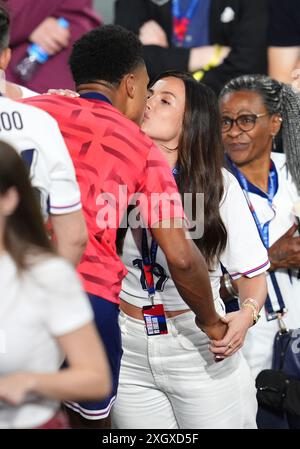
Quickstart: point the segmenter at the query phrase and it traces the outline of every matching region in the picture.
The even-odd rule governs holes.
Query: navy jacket
[[[267,35],[267,0],[212,0],[210,14],[210,45],[217,44],[229,46],[233,49],[221,65],[207,72],[202,81],[209,85],[218,93],[226,82],[239,75],[252,73],[266,73],[267,67],[266,45]],[[155,20],[165,30],[169,40],[170,47],[166,49],[158,46],[144,46],[144,55],[150,78],[165,70],[172,69],[187,71],[190,49],[177,48],[172,46],[172,21],[171,0],[163,2],[162,6],[158,6],[159,1],[147,0],[117,0],[115,6],[115,22],[133,31],[137,34],[142,24],[149,20]],[[234,19],[226,23],[222,14],[226,8],[231,8],[234,12]]]

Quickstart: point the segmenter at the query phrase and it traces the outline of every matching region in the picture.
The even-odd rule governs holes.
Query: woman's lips
[[[232,144],[228,144],[228,147],[229,151],[239,151],[246,150],[249,144],[247,143],[230,143]]]

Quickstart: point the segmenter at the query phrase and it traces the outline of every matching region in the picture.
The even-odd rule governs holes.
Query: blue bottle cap
[[[39,45],[35,44],[31,44],[28,48],[28,54],[31,56],[35,57],[35,58],[38,62],[42,64],[48,60],[49,58],[49,56]]]
[[[69,26],[69,20],[68,22],[65,18],[61,17],[57,19],[57,21],[60,26],[64,28],[68,28]]]

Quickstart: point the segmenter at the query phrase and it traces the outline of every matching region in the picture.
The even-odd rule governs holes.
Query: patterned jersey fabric
[[[38,96],[25,101],[50,113],[57,121],[73,161],[80,189],[84,215],[88,226],[89,240],[78,270],[87,292],[101,297],[113,302],[118,302],[122,279],[126,275],[126,270],[116,251],[116,231],[126,213],[129,202],[136,204],[135,193],[139,192],[139,209],[145,222],[151,227],[160,221],[174,217],[183,217],[183,211],[178,198],[177,187],[166,161],[150,139],[143,134],[137,126],[107,102],[92,99],[76,98],[68,98],[60,96]],[[139,218],[135,208],[132,212]],[[158,197],[164,195],[163,201]]]

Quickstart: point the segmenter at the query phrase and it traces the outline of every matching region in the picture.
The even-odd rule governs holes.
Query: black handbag
[[[261,371],[256,378],[257,398],[259,405],[266,406],[277,412],[287,412],[300,417],[300,329],[291,330],[287,329],[282,319],[281,315],[278,315],[279,330],[276,334],[274,339],[272,369]]]

